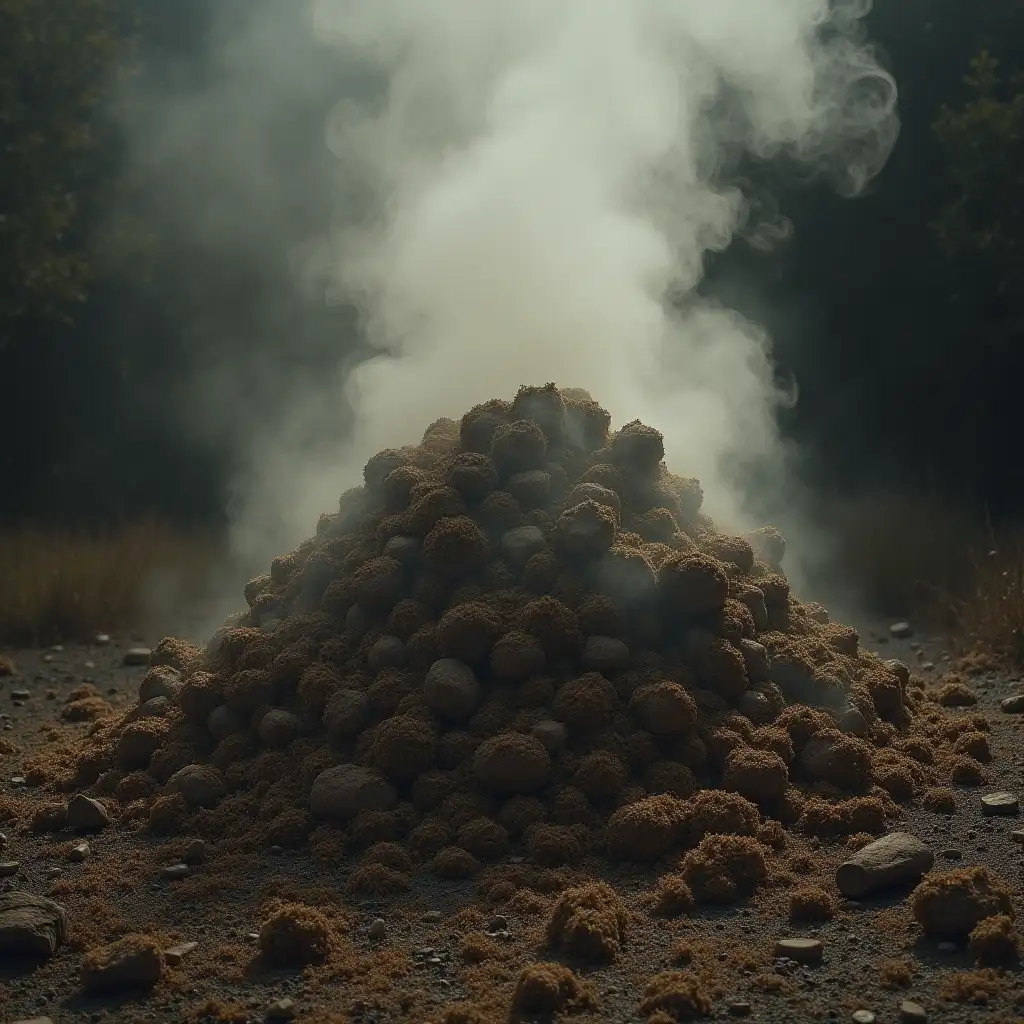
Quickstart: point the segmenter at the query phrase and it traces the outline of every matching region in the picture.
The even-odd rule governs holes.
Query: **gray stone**
[[[459,660],[450,658],[436,660],[427,672],[424,684],[424,697],[428,706],[439,715],[452,720],[461,720],[469,717],[476,708],[480,698],[480,684],[472,668]]]
[[[530,735],[539,740],[550,754],[558,753],[564,746],[567,739],[567,730],[562,723],[552,720],[544,720],[534,725],[530,731]]]
[[[99,830],[110,824],[111,819],[105,807],[97,800],[78,794],[68,802],[66,810],[66,820],[69,827],[78,830]]]
[[[876,1017],[872,1011],[864,1009],[858,1009],[852,1013],[851,1020],[856,1024],[874,1024]]]
[[[900,1014],[900,1024],[927,1024],[928,1018],[926,1010],[918,1003],[909,1000],[905,1000],[901,1002],[899,1010]]]
[[[1013,816],[1019,814],[1019,798],[1015,793],[1002,791],[981,796],[982,812],[987,816]]]
[[[901,621],[890,624],[889,631],[890,635],[898,639],[905,639],[911,637],[913,634],[912,626],[907,622]]]
[[[198,943],[194,942],[183,942],[164,950],[163,954],[165,963],[169,966],[178,966],[184,959],[188,955],[198,947]]]
[[[207,728],[213,738],[218,742],[243,729],[246,724],[242,718],[225,705],[220,705],[212,710],[207,718]]]
[[[387,924],[383,919],[378,918],[370,923],[368,930],[368,935],[371,940],[378,941],[384,938],[387,933]]]
[[[341,689],[332,696],[326,707],[323,719],[324,726],[329,738],[336,742],[343,741],[361,732],[370,719],[370,705],[368,697],[361,690]]]
[[[24,892],[16,891],[0,895],[0,954],[49,957],[66,941],[69,921],[67,909],[47,898]]]
[[[69,851],[68,858],[70,862],[80,863],[87,859],[91,851],[90,847],[88,842],[83,841],[78,843]]]
[[[170,881],[182,880],[190,875],[190,869],[187,864],[181,863],[168,866],[162,869],[160,874],[162,879]]]
[[[181,685],[180,675],[173,667],[165,665],[151,667],[145,674],[139,684],[139,703],[143,704],[157,697],[173,698],[179,692]]]
[[[97,646],[108,646],[111,642],[111,638],[109,634],[103,633],[99,633],[94,636],[94,644]]]
[[[1019,844],[1024,845],[1024,830],[1015,830],[1010,833],[1010,838],[1015,842]]]
[[[226,792],[226,788],[223,775],[220,770],[213,766],[192,764],[181,768],[168,779],[167,790],[171,793],[181,793],[191,808],[214,808]]]
[[[1024,694],[1019,694],[1006,698],[1000,702],[1000,707],[1003,712],[1009,714],[1020,714],[1024,713]]]
[[[501,548],[504,558],[511,564],[517,567],[523,566],[529,558],[545,549],[546,543],[544,533],[536,526],[523,526],[506,531],[503,535],[501,541]]]
[[[741,638],[737,646],[743,656],[748,675],[755,682],[767,680],[770,676],[771,660],[767,650],[761,643],[745,638]]]
[[[802,964],[820,964],[823,957],[823,945],[820,940],[809,938],[791,938],[777,941],[775,947],[774,955],[778,958],[786,958]]]
[[[121,941],[93,952],[81,966],[81,985],[88,994],[108,994],[152,988],[160,979],[163,967],[163,961],[159,950],[150,942]]]
[[[377,672],[386,668],[400,668],[405,666],[407,659],[407,653],[405,644],[398,636],[386,635],[380,638],[371,649],[368,656],[369,667],[372,671]]]
[[[871,892],[894,885],[917,882],[934,865],[934,854],[919,838],[904,832],[893,832],[866,845],[836,869],[836,884],[842,894],[851,899],[858,899]]]
[[[764,693],[756,690],[747,690],[741,696],[736,709],[755,724],[764,724],[770,721],[772,716],[772,709],[770,701]]]
[[[151,649],[143,647],[133,647],[124,652],[122,661],[123,665],[133,667],[143,666],[148,665],[151,654]]]
[[[419,558],[421,547],[421,542],[418,538],[410,536],[397,536],[391,538],[384,547],[383,554],[388,557],[394,559],[407,567],[415,565]]]
[[[318,775],[314,782],[309,796],[310,808],[316,816],[332,820],[347,821],[363,810],[391,810],[397,803],[397,792],[387,780],[365,768],[355,765],[347,764],[330,768]]]
[[[586,670],[599,672],[608,675],[623,671],[629,666],[630,652],[628,646],[622,641],[608,636],[591,636],[586,639],[582,655],[582,665]]]
[[[842,732],[859,737],[867,736],[868,724],[862,713],[856,707],[848,706],[831,712],[837,726]]]
[[[141,705],[139,711],[140,717],[165,717],[170,709],[170,702],[168,698],[160,696],[152,698]]]
[[[260,742],[267,747],[276,748],[284,748],[300,735],[302,728],[302,721],[294,713],[281,709],[272,709],[265,714],[260,722],[258,731]]]
[[[0,878],[5,878],[14,877],[20,869],[20,862],[0,862]]]

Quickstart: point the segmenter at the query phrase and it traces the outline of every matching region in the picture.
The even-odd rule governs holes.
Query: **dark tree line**
[[[239,73],[224,33],[244,33],[269,0],[0,0],[0,285],[0,469],[0,518],[107,524],[151,512],[178,520],[217,522],[224,512],[233,472],[286,406],[341,359],[359,358],[359,337],[351,314],[293,286],[294,248],[316,231],[332,200],[332,169],[321,127],[338,96],[354,85],[329,53],[289,37],[286,22],[278,27],[281,59],[303,69],[282,88],[272,65]],[[868,27],[899,83],[902,133],[893,158],[865,197],[841,200],[824,185],[794,185],[781,176],[765,182],[796,227],[791,243],[766,256],[737,242],[711,266],[706,288],[770,328],[782,373],[796,376],[801,400],[786,418],[786,431],[806,444],[809,471],[819,483],[842,490],[890,480],[965,492],[1008,516],[1024,492],[1024,467],[1013,451],[1024,357],[1024,82],[1024,5],[1018,0],[877,0]],[[261,115],[246,134],[221,138],[234,109],[248,94]],[[200,99],[228,80],[247,95],[217,90],[220,120],[204,120]],[[333,421],[310,426],[316,432],[344,432],[344,408]]]

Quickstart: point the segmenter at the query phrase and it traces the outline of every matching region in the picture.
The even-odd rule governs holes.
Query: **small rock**
[[[179,965],[185,957],[197,948],[198,943],[194,942],[184,942],[169,948],[164,951],[164,959],[166,964],[173,967]]]
[[[549,753],[556,753],[565,745],[567,738],[567,730],[562,723],[552,720],[544,720],[534,725],[530,731],[530,735],[539,740]]]
[[[183,767],[169,777],[166,788],[172,793],[180,793],[191,808],[214,808],[225,793],[226,789],[223,774],[214,766],[192,764]]]
[[[14,955],[51,957],[66,939],[68,926],[68,912],[64,907],[47,898],[24,892],[16,891],[0,895],[0,953]]]
[[[1015,830],[1010,833],[1010,838],[1015,842],[1024,846],[1024,830]],[[1,843],[0,847],[2,847]]]
[[[889,631],[891,636],[898,639],[905,639],[911,637],[913,634],[912,626],[907,622],[901,621],[890,624]]]
[[[385,635],[380,638],[371,649],[368,656],[369,668],[375,673],[387,668],[401,668],[405,666],[407,659],[407,653],[405,644],[399,637],[392,635]]]
[[[6,834],[0,832],[0,850],[4,849],[8,844],[8,838]]]
[[[269,1021],[278,1021],[293,1020],[296,1014],[296,1006],[295,1001],[288,997],[284,997],[271,1004],[266,1010],[265,1019]]]
[[[735,1001],[729,1003],[727,1007],[729,1015],[733,1017],[748,1017],[752,1011],[752,1007],[749,1002],[741,1001]]]
[[[485,927],[484,932],[489,936],[493,936],[500,933],[509,931],[509,924],[507,920],[504,916],[498,915],[490,920]]]
[[[220,741],[245,728],[246,722],[238,715],[225,705],[220,705],[211,711],[207,718],[207,728],[214,740]]]
[[[140,706],[157,697],[174,698],[179,692],[182,684],[179,672],[171,666],[159,665],[150,668],[143,676],[139,684],[138,694]]]
[[[124,666],[135,667],[148,665],[151,654],[151,649],[143,647],[134,647],[125,651],[122,661]]]
[[[280,709],[272,709],[264,715],[260,722],[258,733],[261,743],[268,747],[277,748],[283,748],[289,745],[300,733],[302,729],[302,722],[296,715],[288,711]]]
[[[1019,694],[1006,698],[1000,702],[1000,707],[1003,712],[1009,714],[1020,714],[1024,713],[1024,694]]]
[[[108,646],[111,642],[111,637],[105,633],[99,633],[94,636],[94,644],[97,646]]]
[[[186,849],[183,855],[183,862],[188,865],[196,865],[200,864],[205,860],[206,854],[206,842],[200,838],[192,841]]]
[[[90,853],[90,848],[89,843],[83,841],[75,845],[69,852],[68,857],[69,861],[79,863],[87,859]]]
[[[20,862],[0,862],[0,878],[7,878],[15,876],[20,869]]]
[[[874,1024],[876,1018],[874,1013],[865,1009],[860,1009],[853,1012],[851,1018],[854,1024]]]
[[[944,942],[940,942],[937,947],[938,951],[944,953],[956,953],[958,950],[957,944],[946,941]]]
[[[381,918],[376,918],[370,925],[368,929],[368,935],[371,940],[378,941],[384,938],[387,933],[387,923]]]
[[[160,697],[155,697],[142,704],[139,711],[140,717],[165,717],[170,709],[170,702],[168,698],[162,696]]]
[[[468,718],[476,708],[480,697],[480,684],[473,669],[462,661],[450,657],[436,660],[427,672],[424,684],[424,698],[430,708],[445,718],[458,720]]]
[[[88,953],[81,967],[81,980],[83,989],[89,994],[114,993],[152,988],[161,978],[163,963],[160,951],[152,939],[131,936]]]
[[[100,830],[110,823],[110,817],[104,806],[94,799],[78,794],[68,802],[66,810],[66,818],[68,826],[77,830]]]
[[[928,1016],[924,1008],[918,1003],[909,1000],[905,1000],[901,1002],[899,1011],[901,1024],[927,1024]]]
[[[836,882],[841,894],[852,899],[858,899],[870,892],[893,885],[916,882],[934,865],[934,856],[931,850],[916,837],[908,833],[896,832],[885,836],[865,846],[836,869]]]
[[[944,859],[953,860],[958,860],[962,859],[962,851],[953,848],[941,851],[941,855]]]
[[[13,701],[25,701],[30,699],[31,695],[30,691],[22,689],[15,689],[17,690],[12,690],[10,695]]]
[[[162,879],[171,881],[184,879],[190,875],[190,869],[187,864],[181,863],[168,866],[162,869],[160,875]]]
[[[26,778],[21,776],[15,776],[10,778],[9,783],[13,788],[18,788],[26,786],[27,782]]]
[[[819,940],[807,938],[780,939],[775,945],[775,957],[780,958],[785,958],[801,964],[820,964],[823,956],[823,943]]]
[[[991,816],[1011,816],[1019,813],[1019,800],[1016,794],[1003,791],[985,795],[981,799],[983,815]]]
[[[508,531],[501,537],[501,550],[507,561],[514,566],[522,566],[534,555],[544,550],[546,546],[546,541],[543,533],[538,527],[532,526],[516,527]]]
[[[61,876],[63,872],[61,868],[56,866],[52,866],[47,871],[47,877],[51,879],[57,878]]]
[[[441,911],[428,911],[423,914],[421,920],[425,923],[437,923],[441,921],[443,917]]]

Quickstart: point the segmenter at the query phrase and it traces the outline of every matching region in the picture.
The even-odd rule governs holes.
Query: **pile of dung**
[[[824,608],[795,600],[781,568],[786,542],[772,527],[741,536],[722,535],[701,511],[701,484],[666,469],[662,434],[637,421],[612,432],[609,414],[583,391],[522,387],[513,401],[494,400],[428,426],[419,444],[381,452],[366,463],[363,485],[343,493],[337,513],[320,516],[315,535],[245,586],[247,609],[217,630],[205,650],[168,638],[155,649],[134,709],[96,724],[64,780],[117,804],[121,820],[158,834],[246,837],[272,846],[308,847],[329,859],[365,850],[357,884],[376,890],[401,889],[419,864],[444,877],[464,876],[515,851],[537,865],[566,865],[589,853],[640,861],[698,845],[709,832],[771,838],[782,825],[832,835],[877,831],[895,807],[958,775],[979,775],[984,723],[949,719],[902,664],[861,651],[857,631],[831,622]]]

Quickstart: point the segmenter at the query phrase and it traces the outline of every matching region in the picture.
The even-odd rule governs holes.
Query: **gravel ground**
[[[43,965],[0,958],[0,1016],[5,1022],[48,1017],[53,1021],[260,1021],[275,1013],[302,1021],[436,1020],[446,1004],[470,998],[488,1012],[459,1022],[545,1019],[508,1016],[512,990],[523,966],[553,958],[542,946],[548,904],[483,905],[471,882],[447,883],[419,874],[408,894],[380,901],[351,900],[343,892],[350,865],[317,863],[304,852],[271,850],[233,865],[229,877],[198,864],[183,881],[167,879],[160,872],[181,857],[182,840],[162,842],[113,825],[88,838],[90,852],[80,864],[68,859],[76,838],[40,836],[0,824],[6,839],[0,890],[52,895],[71,913],[71,941]],[[612,883],[632,915],[624,949],[612,965],[598,970],[571,963],[592,991],[596,1004],[575,1019],[623,1022],[646,1021],[639,1008],[647,982],[660,971],[680,969],[679,944],[689,946],[690,968],[701,977],[713,1003],[709,1019],[771,1021],[857,1020],[887,1022],[923,1019],[900,1013],[904,999],[924,1006],[929,1022],[1024,1021],[1024,986],[1017,970],[977,975],[964,947],[942,951],[936,942],[923,940],[908,911],[905,888],[859,904],[843,900],[836,919],[814,927],[789,924],[786,892],[768,887],[747,904],[670,920],[652,917],[641,900],[665,870],[611,869],[598,861],[582,868]],[[143,669],[123,667],[124,651],[139,640],[12,653],[18,674],[0,680],[0,796],[17,788],[26,756],[89,728],[60,718],[72,690],[89,681],[116,707],[133,701]],[[1024,753],[1017,717],[1001,712],[999,701],[1024,689],[1021,679],[1010,676],[976,676],[978,704],[959,713],[985,713],[992,722],[990,784],[959,790],[953,816],[911,809],[893,827],[921,837],[935,853],[937,870],[981,863],[998,872],[1013,887],[1019,914],[1024,850],[1010,834],[1022,825],[1016,817],[983,817],[981,796],[995,790],[1021,791]],[[255,937],[267,895],[273,892],[319,906],[341,922],[350,947],[344,964],[304,972],[267,971],[254,963]],[[136,996],[85,996],[78,978],[85,949],[128,931],[153,934],[164,949],[184,941],[198,944],[149,993]],[[850,853],[842,843],[822,843],[793,835],[784,856],[809,883],[835,892],[834,869]],[[878,628],[863,631],[864,646],[903,660],[932,683],[947,669],[939,642],[890,639]],[[821,966],[803,967],[774,959],[777,939],[812,935],[824,944]],[[379,917],[385,922],[385,937],[371,941],[370,924]],[[963,1003],[952,996],[967,989],[975,995]]]

